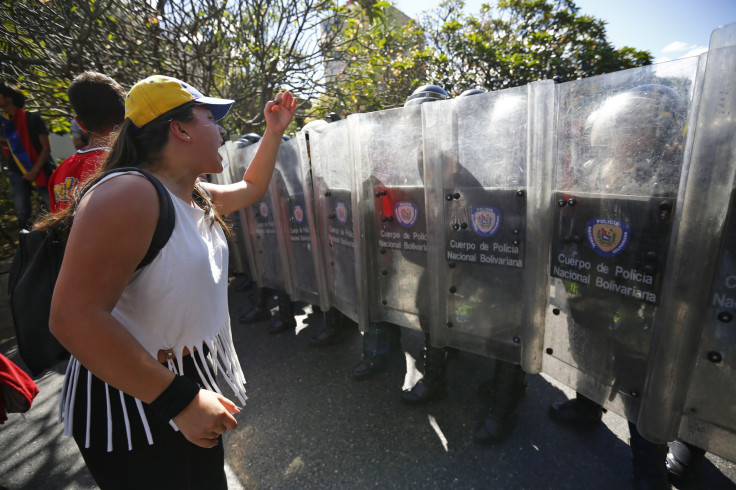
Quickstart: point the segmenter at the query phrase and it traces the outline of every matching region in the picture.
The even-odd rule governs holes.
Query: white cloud
[[[676,41],[669,44],[662,49],[662,52],[681,52],[693,49],[697,47],[697,46],[687,44],[687,43]]]
[[[687,52],[683,57],[697,56],[703,53],[708,51],[708,47],[694,47],[694,48]]]
[[[667,53],[667,56],[656,57],[655,63],[661,63],[675,59],[697,56],[708,51],[708,47],[691,44],[679,41],[675,41],[667,45],[661,50],[661,54]]]

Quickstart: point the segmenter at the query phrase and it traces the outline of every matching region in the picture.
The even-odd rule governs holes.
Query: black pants
[[[227,489],[227,482],[224,470],[224,453],[222,439],[218,445],[209,449],[202,448],[187,441],[182,434],[149,410],[146,404],[142,403],[154,443],[149,445],[134,398],[124,394],[124,400],[130,426],[132,450],[129,449],[120,394],[117,389],[109,388],[110,404],[113,432],[113,451],[107,452],[107,406],[104,383],[92,375],[90,437],[90,447],[85,449],[86,427],[87,370],[81,367],[75,401],[73,436],[95,481],[103,489],[151,489],[160,490],[165,488],[188,489]],[[185,375],[199,382],[191,356],[185,356]]]

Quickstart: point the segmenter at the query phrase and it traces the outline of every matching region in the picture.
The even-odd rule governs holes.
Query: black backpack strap
[[[93,182],[87,189],[95,185],[102,179],[114,173],[132,172],[136,172],[144,176],[153,184],[157,191],[160,203],[160,212],[156,228],[153,235],[148,251],[135,270],[137,270],[150,264],[155,258],[168,241],[173,231],[175,224],[175,209],[170,194],[160,181],[147,171],[134,167],[121,167],[106,172]]]

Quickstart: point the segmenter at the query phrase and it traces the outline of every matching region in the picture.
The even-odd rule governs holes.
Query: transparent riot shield
[[[309,132],[317,224],[321,255],[321,263],[325,276],[328,301],[321,307],[325,311],[332,306],[354,321],[358,322],[358,302],[354,232],[353,197],[349,147],[346,143],[348,138],[348,123],[345,119],[328,124],[318,132]]]
[[[699,108],[691,123],[694,136],[687,183],[681,203],[682,217],[679,223],[676,246],[670,256],[672,266],[665,277],[661,312],[657,319],[648,365],[647,380],[638,425],[641,433],[652,440],[667,441],[676,437],[736,462],[736,332],[734,317],[736,309],[736,153],[736,81],[733,76],[736,66],[736,23],[713,32],[704,72]]]
[[[225,217],[231,229],[231,236],[228,241],[229,251],[229,271],[233,274],[244,274],[249,270],[246,256],[245,245],[243,239],[243,224],[241,220],[241,216],[239,212],[233,212]],[[221,173],[210,175],[210,181],[214,183],[223,185],[236,182],[238,178],[235,169],[235,165],[238,143],[237,141],[226,141],[219,149],[219,153],[222,158],[223,169]]]
[[[243,268],[247,270],[253,280],[257,282],[257,272],[256,261],[254,252],[255,248],[251,240],[255,237],[255,230],[252,222],[249,218],[247,209],[240,209],[230,215],[232,226],[233,240],[236,245],[234,248],[239,257],[238,259]],[[230,160],[230,165],[233,182],[241,180],[258,146],[246,142],[238,141],[230,144],[228,153]]]
[[[652,334],[662,301],[663,279],[668,267],[668,256],[679,211],[677,197],[681,179],[686,173],[686,134],[694,98],[698,58],[690,58],[557,85],[556,152],[554,158],[551,199],[554,205],[551,218],[550,284],[542,371],[631,421],[636,421],[644,388],[647,360],[652,344]]]
[[[704,289],[710,292],[703,320],[695,328],[702,327],[702,336],[689,346],[688,351],[695,350],[695,356],[686,351],[687,358],[680,357],[676,364],[683,364],[694,357],[695,361],[689,364],[692,370],[684,404],[681,408],[665,412],[666,405],[643,406],[641,417],[645,417],[640,425],[652,434],[652,427],[659,429],[661,422],[654,421],[654,417],[669,415],[677,425],[677,437],[732,461],[736,461],[736,330],[734,326],[736,307],[736,188],[733,187],[728,207],[728,216],[716,268],[716,276],[711,287]],[[653,435],[659,439],[671,439],[665,431],[661,436],[654,431]],[[671,359],[667,364],[672,365],[675,360]],[[673,394],[667,393],[668,397],[675,398]],[[681,383],[687,383],[686,377]]]
[[[281,216],[282,210],[277,196],[284,194],[281,190],[285,188],[284,180],[279,170],[275,168],[268,190],[261,200],[246,209],[246,213],[253,251],[253,271],[254,277],[259,287],[266,287],[285,292],[291,296],[291,278],[288,259],[285,247],[284,231],[280,224],[286,222],[287,218]],[[243,155],[249,164],[261,143],[256,143],[243,149]],[[288,150],[283,150],[284,144],[282,143],[277,158],[280,162]]]
[[[283,248],[285,249],[291,275],[291,300],[302,301],[316,305],[320,305],[320,290],[323,286],[320,280],[321,273],[318,267],[319,260],[312,202],[312,190],[311,173],[306,146],[306,139],[303,133],[296,138],[282,142],[276,166],[284,185],[277,187],[276,201],[280,207],[281,225],[284,239]]]
[[[520,364],[522,312],[524,305],[523,275],[526,241],[526,199],[528,86],[455,99],[449,104],[423,104],[424,144],[424,165],[428,213],[427,230],[430,246],[429,265],[431,271],[432,296],[440,299],[431,304],[431,342],[438,347],[447,346]]]
[[[384,321],[411,328],[429,328],[429,309],[432,301],[427,270],[427,243],[425,205],[423,180],[421,105],[372,113],[351,115],[348,119],[357,208],[356,217],[360,239],[355,242],[358,261],[358,280],[360,303],[368,306],[367,311],[359,315],[359,326],[364,331],[368,322]]]

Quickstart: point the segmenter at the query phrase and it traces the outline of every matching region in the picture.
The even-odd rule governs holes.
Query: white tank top
[[[228,247],[223,231],[203,210],[186,203],[169,191],[175,210],[175,225],[169,240],[150,264],[135,272],[111,314],[138,340],[138,342],[156,359],[160,350],[172,350],[176,358],[168,360],[168,369],[178,374],[183,372],[182,358],[185,347],[193,356],[199,356],[205,369],[200,375],[207,389],[223,394],[216,383],[216,373],[220,373],[241,403],[245,404],[245,380],[232,342],[228,304]],[[74,393],[78,386],[79,361],[71,357],[60,399],[60,420],[64,420],[64,434],[72,435],[72,416]],[[211,362],[204,362],[205,344],[216,369],[210,369]],[[139,400],[136,400],[144,427],[148,425]],[[95,187],[108,180],[125,173],[118,173],[101,180]],[[153,443],[149,432],[149,444]]]

